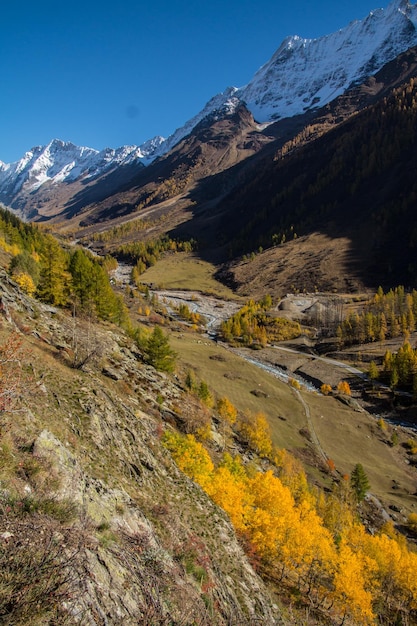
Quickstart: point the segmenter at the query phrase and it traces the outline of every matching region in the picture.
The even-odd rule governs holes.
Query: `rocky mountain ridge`
[[[354,22],[335,33],[312,41],[298,36],[287,37],[270,60],[260,69],[246,86],[239,88],[231,87],[213,97],[200,112],[165,140],[159,136],[140,146],[124,146],[116,150],[108,149],[99,152],[90,148],[77,147],[67,142],[53,140],[48,146],[33,148],[18,162],[11,164],[0,163],[0,201],[18,211],[25,219],[36,219],[39,207],[48,204],[47,218],[57,212],[62,202],[56,189],[69,184],[70,188],[63,191],[63,199],[75,196],[79,191],[95,182],[105,190],[93,193],[94,200],[113,193],[127,182],[141,164],[147,164],[165,155],[187,136],[204,120],[218,121],[234,114],[238,107],[244,105],[259,124],[270,124],[279,119],[285,119],[317,110],[344,92],[354,84],[361,82],[399,54],[417,43],[417,8],[406,0],[393,0],[387,8],[373,11],[363,20]],[[120,181],[115,177],[109,182],[109,174],[120,171]]]

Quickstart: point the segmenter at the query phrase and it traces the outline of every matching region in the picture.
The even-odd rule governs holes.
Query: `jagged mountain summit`
[[[135,146],[123,146],[117,149],[107,148],[101,151],[86,147],[79,147],[70,142],[65,142],[58,139],[52,140],[48,145],[35,147],[25,153],[21,160],[11,164],[0,163],[0,178],[1,200],[6,203],[11,202],[17,193],[24,188],[29,193],[34,192],[45,183],[50,182],[54,183],[71,182],[80,178],[87,179],[96,177],[117,167],[139,162],[151,154],[163,139],[156,138],[139,147]]]
[[[393,0],[386,9],[375,9],[363,20],[353,21],[346,27],[332,34],[315,39],[305,39],[297,35],[286,38],[268,62],[259,69],[251,81],[241,88],[231,87],[213,97],[199,113],[162,143],[155,152],[155,156],[160,156],[173,147],[207,116],[232,114],[241,103],[245,105],[258,123],[268,123],[301,114],[312,109],[318,109],[345,92],[348,88],[380,70],[382,66],[409,48],[417,44],[417,5],[412,5],[406,0]]]
[[[375,73],[386,63],[408,48],[417,44],[417,5],[412,5],[406,0],[394,0],[387,8],[374,10],[363,21],[354,21],[344,28],[330,35],[315,39],[304,39],[298,36],[289,37],[284,41],[268,63],[259,70],[249,84],[235,92],[235,97],[244,102],[258,122],[268,122],[302,113],[312,108],[319,108],[336,98],[354,84],[362,82],[366,77]]]
[[[128,184],[128,178],[141,164],[146,165],[165,155],[187,136],[204,120],[214,121],[230,117],[243,105],[250,111],[257,122],[263,125],[318,109],[377,71],[386,63],[417,43],[417,7],[406,0],[393,0],[387,8],[374,10],[364,19],[353,22],[335,33],[316,39],[304,39],[296,35],[285,39],[271,59],[261,67],[250,82],[242,88],[231,87],[213,97],[200,112],[166,139],[157,137],[140,146],[127,146],[99,151],[56,140],[46,146],[33,148],[18,162],[10,164],[0,163],[0,201],[19,211],[21,216],[32,219],[37,215],[39,206],[44,205],[51,196],[51,189],[70,183],[64,194],[65,203],[83,187],[100,184],[100,179],[106,177],[106,183],[95,197],[92,193],[83,196],[90,202],[111,195],[119,186]],[[63,198],[53,199],[57,211]],[[82,208],[78,201],[77,210]],[[121,177],[117,181],[117,171]]]

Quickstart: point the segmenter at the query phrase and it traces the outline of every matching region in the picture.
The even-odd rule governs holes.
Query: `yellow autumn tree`
[[[349,616],[353,619],[355,624],[365,625],[374,623],[375,616],[372,608],[373,596],[373,575],[376,570],[376,563],[360,551],[354,552],[345,539],[340,542],[337,563],[337,569],[333,580],[334,588],[334,597],[337,607],[344,616]]]
[[[215,503],[219,505],[223,510],[227,512],[236,530],[243,531],[247,529],[247,525],[246,520],[248,512],[253,505],[253,498],[248,487],[247,481],[241,476],[232,473],[229,468],[225,466],[221,466],[215,472],[209,484],[206,484],[206,490]]]
[[[357,523],[356,517],[356,513],[353,506],[353,497],[348,480],[343,480],[333,488],[333,492],[329,494],[322,492],[317,500],[317,511],[323,521],[324,525],[331,533],[334,538],[337,539],[342,536],[345,532]]]
[[[308,496],[310,499],[311,493],[308,487],[307,477],[300,461],[285,449],[279,449],[275,448],[271,459],[278,469],[279,471],[279,477],[282,483],[289,488],[294,498],[298,501],[302,498]]]
[[[361,550],[365,552],[374,559],[377,564],[378,568],[376,575],[378,582],[378,595],[386,605],[392,607],[398,604],[399,599],[407,592],[402,579],[402,572],[404,569],[404,557],[408,550],[403,551],[401,547],[396,540],[383,533],[378,536],[368,536],[366,539],[366,544],[361,546]]]
[[[172,432],[166,432],[164,436],[164,442],[166,446],[171,452],[173,457],[179,468],[193,480],[199,484],[205,489],[212,479],[212,474],[214,470],[214,466],[209,454],[202,444],[198,442],[192,434],[188,434],[185,436]]]
[[[267,419],[264,413],[259,412],[253,415],[245,415],[241,417],[239,424],[239,429],[242,435],[247,441],[249,446],[261,456],[268,457],[272,451],[272,445],[270,427]]]
[[[231,425],[235,423],[237,416],[237,410],[236,408],[227,397],[223,397],[218,400],[217,405],[217,409],[219,414],[225,421]]]
[[[24,292],[31,296],[36,292],[36,286],[31,276],[26,273],[22,272],[13,276],[15,281],[20,287]]]
[[[316,512],[307,501],[303,501],[297,508],[287,535],[286,541],[282,548],[284,564],[291,571],[297,574],[302,588],[306,590],[311,595],[314,588],[314,604],[318,606],[323,603],[328,594],[328,582],[333,574],[336,566],[337,557],[332,535],[323,525],[322,521]]]
[[[328,395],[331,393],[332,389],[331,385],[324,383],[323,383],[320,388],[320,390],[322,394],[327,396]]]
[[[349,383],[347,381],[341,380],[337,385],[337,392],[338,392],[345,395],[351,395],[351,391]]]
[[[254,498],[253,507],[249,514],[247,523],[252,541],[261,557],[273,561],[279,558],[281,546],[284,542],[289,529],[296,517],[295,503],[289,489],[270,471],[263,473],[257,472],[249,483],[249,488]]]
[[[393,611],[404,615],[404,624],[407,620],[409,611],[417,608],[417,554],[409,549],[404,536],[399,534],[392,528],[384,528],[389,534],[382,533],[376,536],[366,536],[360,548],[375,560],[378,566],[377,574],[379,587],[379,596],[382,602],[391,607]]]

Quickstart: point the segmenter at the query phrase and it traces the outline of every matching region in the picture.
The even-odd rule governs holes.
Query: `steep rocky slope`
[[[92,327],[23,296],[3,273],[0,277],[1,299],[0,335],[2,347],[11,336],[16,343],[15,356],[25,377],[17,392],[24,398],[14,412],[1,412],[0,517],[0,558],[3,578],[8,584],[0,590],[0,622],[11,624],[92,624],[182,624],[281,624],[278,608],[273,605],[265,587],[248,562],[224,513],[215,506],[199,487],[179,472],[161,443],[162,415],[166,423],[175,420],[175,404],[181,401],[182,387],[141,362],[141,356],[124,334],[111,327]],[[71,367],[75,337],[100,347],[83,371]]]

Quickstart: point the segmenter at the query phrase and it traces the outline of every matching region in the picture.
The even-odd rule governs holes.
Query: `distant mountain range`
[[[340,31],[315,40],[287,37],[273,56],[244,88],[230,88],[212,98],[202,110],[167,139],[156,137],[140,147],[128,146],[99,152],[54,139],[48,146],[33,148],[14,164],[0,163],[0,200],[26,219],[69,223],[85,235],[137,217],[152,222],[152,237],[164,231],[179,237],[196,237],[202,254],[224,264],[254,250],[276,247],[277,242],[287,241],[286,250],[297,249],[316,227],[323,236],[351,241],[357,258],[347,267],[348,249],[339,270],[346,273],[346,281],[319,279],[325,270],[315,268],[306,280],[295,268],[283,282],[289,289],[293,286],[348,289],[379,280],[378,257],[389,262],[384,275],[396,280],[404,271],[408,281],[413,263],[407,256],[401,263],[382,252],[385,235],[379,229],[377,257],[368,258],[361,271],[357,271],[366,246],[359,245],[349,213],[355,214],[355,227],[369,234],[372,223],[368,214],[366,229],[362,222],[371,206],[376,222],[381,211],[392,216],[393,209],[385,204],[388,196],[391,203],[399,192],[397,181],[403,181],[403,206],[407,205],[407,225],[414,232],[407,194],[411,183],[404,180],[401,161],[410,148],[405,145],[393,156],[387,146],[378,144],[378,129],[372,121],[372,111],[391,110],[402,85],[413,91],[416,72],[417,7],[406,0],[395,0],[385,9],[374,10],[363,21],[354,21]],[[358,136],[357,150],[365,155],[371,141],[389,156],[390,169],[374,188],[375,174],[362,163],[361,167],[372,177],[366,186],[367,200],[362,212],[357,213],[364,200],[355,196],[361,188],[356,163],[342,164],[350,151],[338,151],[336,138],[347,145],[344,129],[349,122],[351,136]],[[393,117],[385,132],[394,142],[414,141],[415,130],[402,135],[403,120]],[[246,273],[239,279],[239,269],[223,265],[222,275],[238,288],[249,280]],[[335,151],[338,155],[337,176],[325,170],[322,154],[332,163]],[[413,116],[413,101],[402,103],[403,115]],[[344,188],[344,201],[332,197],[337,190]],[[295,228],[299,237],[287,244]],[[338,206],[333,215],[329,208],[333,201]],[[385,189],[386,180],[393,180],[390,189]],[[391,251],[398,246],[390,240]]]

